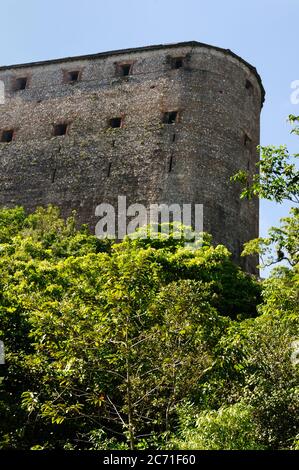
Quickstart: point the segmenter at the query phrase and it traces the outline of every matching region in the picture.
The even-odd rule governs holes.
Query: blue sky
[[[110,1],[94,0],[53,0],[49,1],[33,0],[10,0],[1,4],[0,57],[0,65],[33,61],[155,44],[194,40],[230,49],[254,65],[262,77],[266,92],[266,102],[262,113],[261,130],[261,145],[276,144],[287,144],[291,152],[295,152],[297,143],[295,137],[289,135],[290,128],[286,121],[287,117],[290,113],[299,115],[299,105],[290,104],[291,81],[299,80],[298,34],[299,0],[183,0],[114,0]],[[287,206],[261,202],[261,234],[265,235],[267,227],[277,224],[279,218],[287,213]]]

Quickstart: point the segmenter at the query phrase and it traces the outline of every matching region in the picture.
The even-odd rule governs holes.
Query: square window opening
[[[184,58],[182,57],[176,57],[172,59],[171,65],[173,69],[179,69],[183,67],[184,65]]]
[[[75,82],[79,81],[80,72],[78,71],[71,71],[67,73],[67,82],[71,83],[75,83]]]
[[[66,123],[59,123],[61,124],[56,124],[54,125],[53,134],[55,136],[63,136],[67,134],[68,126],[68,124]]]
[[[8,130],[6,130],[2,131],[1,138],[1,142],[4,143],[8,143],[12,142],[14,135],[14,130],[12,129]]]
[[[19,91],[24,90],[28,87],[27,86],[28,81],[27,77],[19,77],[21,78],[17,78],[15,82],[15,91]]]
[[[163,119],[163,123],[166,124],[175,124],[177,122],[178,112],[176,111],[171,111],[173,112],[168,112],[164,113]]]
[[[132,68],[132,64],[121,64],[120,67],[120,75],[124,77],[127,76],[131,75]]]
[[[109,121],[109,127],[112,128],[121,128],[122,126],[122,118],[120,117],[114,117],[116,118],[111,118]]]

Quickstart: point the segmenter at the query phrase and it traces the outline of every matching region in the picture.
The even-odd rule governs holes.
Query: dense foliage
[[[277,248],[270,262],[287,260],[288,264],[278,266],[268,280],[262,282],[245,273],[232,262],[229,251],[223,246],[213,247],[209,236],[204,235],[202,245],[192,249],[184,246],[184,241],[169,235],[156,238],[126,239],[119,244],[97,239],[84,227],[77,230],[74,218],[62,221],[56,208],[48,207],[28,216],[22,208],[0,210],[0,339],[5,343],[6,369],[0,367],[0,449],[121,449],[150,447],[172,449],[299,449],[298,339],[299,335],[298,209],[294,208],[279,228],[272,230],[268,239],[250,241],[243,254],[257,253],[263,254],[275,243]],[[254,179],[254,193],[276,198],[296,196],[293,165],[288,177],[280,182],[278,193],[273,193],[273,178]],[[272,150],[274,167],[284,168],[286,155]],[[271,170],[271,150],[267,151],[265,172]],[[246,181],[246,197],[253,197]]]
[[[234,265],[225,246],[212,247],[208,237],[204,238],[203,246],[195,250],[186,249],[183,242],[170,236],[157,239],[126,240],[119,244],[98,240],[83,229],[77,231],[73,220],[61,221],[56,209],[49,207],[27,216],[21,208],[0,211],[0,268],[1,274],[0,333],[5,345],[8,371],[1,384],[1,448],[36,448],[93,449],[157,446],[189,446],[189,440],[204,448],[241,448],[254,448],[292,445],[296,434],[298,403],[296,392],[297,372],[290,359],[290,343],[296,339],[298,292],[293,283],[295,270],[269,284],[262,294],[267,298],[258,317],[255,306],[261,302],[259,282]],[[213,441],[208,438],[211,427],[219,430]],[[225,434],[219,431],[220,424],[226,429]]]

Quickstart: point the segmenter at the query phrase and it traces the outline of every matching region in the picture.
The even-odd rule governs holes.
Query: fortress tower
[[[204,204],[204,230],[211,233],[216,244],[223,243],[230,249],[238,262],[243,242],[258,236],[259,201],[240,200],[238,187],[230,182],[230,176],[242,169],[255,172],[258,159],[256,147],[259,143],[260,113],[264,98],[264,90],[255,68],[230,51],[195,42],[153,46],[34,63],[0,67],[0,79],[5,83],[5,103],[0,105],[0,206],[24,205],[28,210],[51,203],[59,206],[64,217],[76,208],[80,222],[87,223],[93,229],[96,222],[95,207],[104,201],[117,207],[118,195],[127,196],[128,203],[155,204],[190,203]],[[247,261],[245,269],[255,273],[255,266]]]

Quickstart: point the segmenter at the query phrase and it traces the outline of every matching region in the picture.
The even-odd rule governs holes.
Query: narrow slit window
[[[68,83],[75,83],[79,81],[80,76],[80,72],[78,71],[70,71],[69,73],[68,71],[66,78]]]
[[[184,58],[182,57],[173,57],[171,61],[171,68],[174,69],[178,69],[183,68],[184,64]]]
[[[178,112],[176,111],[170,111],[172,112],[168,112],[164,113],[163,118],[163,123],[166,124],[175,124],[177,121],[178,116]]]
[[[122,118],[120,117],[114,117],[109,120],[109,127],[112,128],[121,128],[122,126]]]
[[[252,141],[250,137],[249,138],[248,134],[245,133],[244,136],[244,146],[247,148],[251,148]]]
[[[19,91],[24,90],[27,88],[28,81],[28,78],[26,77],[20,77],[15,80],[15,91]]]
[[[55,124],[53,128],[53,135],[56,136],[63,136],[67,134],[68,128],[68,124],[66,123],[58,123],[60,124]]]
[[[54,169],[52,172],[52,177],[51,179],[52,185],[55,181],[57,169]]]
[[[251,81],[247,79],[245,84],[245,88],[250,91],[254,90],[253,89],[253,85]]]
[[[8,143],[12,142],[12,141],[14,137],[14,130],[12,129],[8,129],[10,130],[3,130],[1,134],[1,142],[4,143]]]

